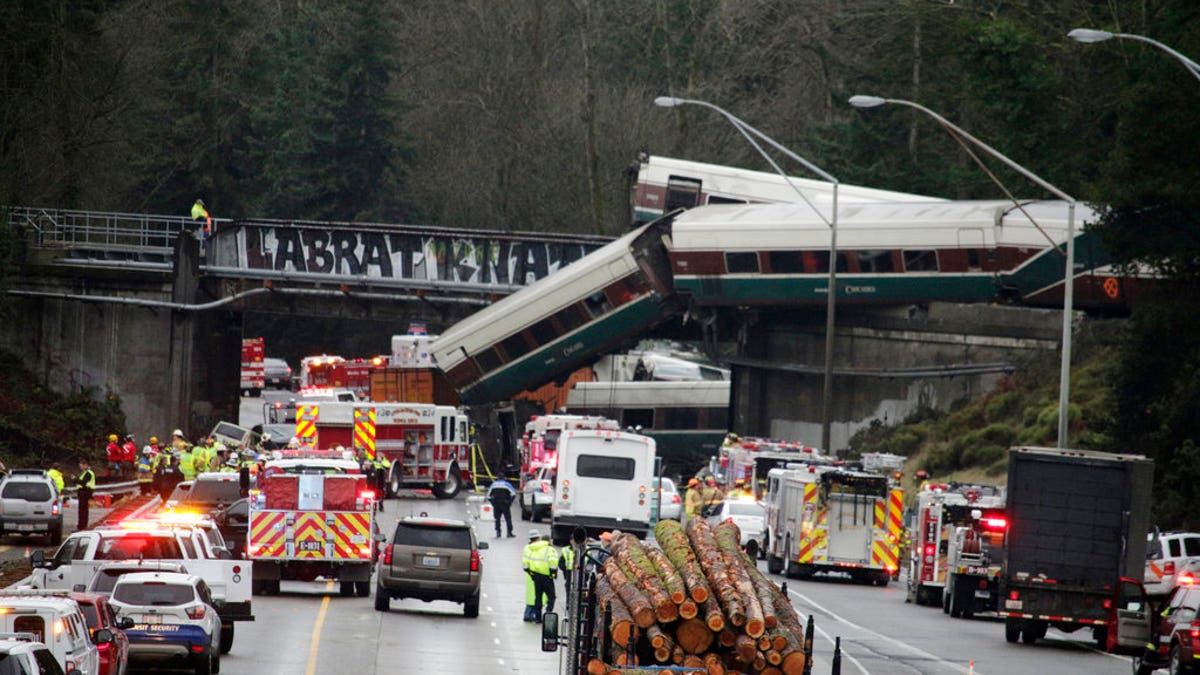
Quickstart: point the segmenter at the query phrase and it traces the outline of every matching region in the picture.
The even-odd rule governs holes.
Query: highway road
[[[239,624],[233,651],[222,659],[222,672],[228,675],[319,674],[365,675],[405,672],[475,675],[487,673],[557,673],[558,655],[540,652],[538,626],[521,622],[524,589],[519,557],[529,528],[546,526],[517,521],[517,538],[495,540],[491,522],[476,523],[476,533],[492,547],[484,553],[483,601],[478,619],[463,618],[461,605],[447,602],[394,601],[388,614],[375,612],[371,598],[339,598],[333,584],[285,582],[280,596],[254,598],[256,622]],[[844,674],[961,673],[973,673],[1104,674],[1129,673],[1129,659],[1100,653],[1088,646],[1084,632],[1068,635],[1053,632],[1037,645],[1007,644],[1000,621],[951,619],[937,609],[906,604],[900,584],[881,588],[834,580],[795,581],[776,576],[778,582],[788,581],[788,593],[799,612],[815,616],[817,664],[813,673],[830,673],[834,637],[841,637]],[[383,516],[388,523],[399,516],[424,512],[433,515],[467,518],[467,503],[462,497],[446,502],[416,497],[388,501]]]

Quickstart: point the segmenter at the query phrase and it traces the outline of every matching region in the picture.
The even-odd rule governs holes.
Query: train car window
[[[768,261],[771,274],[796,274],[804,272],[803,260],[801,252],[797,251],[770,251],[768,254]]]
[[[664,420],[661,428],[670,429],[681,429],[690,430],[699,428],[699,417],[700,410],[697,408],[666,408],[662,410]]]
[[[598,291],[584,299],[584,304],[589,314],[593,317],[598,317],[612,310],[613,306],[603,291]]]
[[[939,268],[936,250],[907,250],[903,252],[904,258],[905,271],[909,272],[920,271],[938,271]]]
[[[526,354],[530,349],[522,333],[517,333],[502,341],[500,344],[510,361],[515,360]]]
[[[528,329],[530,334],[538,344],[543,346],[552,342],[560,336],[560,332],[555,327],[551,319],[547,318],[540,321],[534,324]]]
[[[711,408],[706,411],[707,415],[707,421],[702,428],[713,429],[728,430],[728,410],[723,408]]]
[[[672,175],[668,177],[666,202],[664,208],[664,213],[680,208],[690,208],[700,205],[701,189],[702,185],[700,180],[681,176]]]
[[[821,273],[828,273],[829,269],[829,255],[828,251],[814,251],[812,254],[813,260],[816,269],[809,271]],[[839,252],[837,258],[837,273],[843,273],[848,270],[846,254]]]
[[[980,251],[976,249],[967,249],[968,268],[972,270],[979,270],[981,267]]]
[[[726,269],[727,273],[733,274],[740,273],[755,273],[759,272],[759,267],[758,254],[755,252],[725,252]]]
[[[554,315],[565,332],[569,332],[583,325],[591,319],[586,313],[577,303],[566,307],[558,312]]]
[[[860,251],[856,253],[860,270],[860,272],[867,273],[891,273],[895,271],[890,250],[870,250],[868,251]]]
[[[707,199],[707,204],[744,204],[749,202],[747,200],[725,197],[714,195],[709,195]]]
[[[654,410],[649,408],[627,408],[622,411],[622,426],[634,428],[639,427],[645,429],[654,428]]]
[[[474,356],[476,364],[482,373],[488,373],[499,368],[504,364],[504,360],[499,354],[494,347],[483,350]]]

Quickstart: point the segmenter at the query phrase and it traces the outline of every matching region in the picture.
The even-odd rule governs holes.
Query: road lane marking
[[[789,588],[788,593],[800,599],[811,607],[815,608],[833,618],[834,620],[873,636],[881,640],[910,651],[923,658],[936,662],[960,673],[978,675],[983,675],[978,669],[970,669],[895,639],[859,625],[831,611],[808,597]],[[848,658],[845,648],[843,648],[843,657]],[[859,665],[861,671],[868,672]],[[893,660],[881,654],[879,656]],[[824,634],[828,640],[828,634]]]
[[[314,626],[311,638],[309,657],[306,670],[306,675],[315,675],[316,671],[317,660],[320,636],[329,603],[330,603],[330,597],[327,593],[323,598]],[[334,585],[333,581],[327,582],[326,590],[332,592]]]

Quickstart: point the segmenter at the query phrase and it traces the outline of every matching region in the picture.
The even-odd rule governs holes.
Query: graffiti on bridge
[[[598,244],[501,240],[473,237],[428,236],[400,233],[339,229],[301,228],[247,225],[238,234],[239,265],[245,269],[360,276],[379,279],[404,279],[502,285],[525,285],[552,273],[598,248]]]

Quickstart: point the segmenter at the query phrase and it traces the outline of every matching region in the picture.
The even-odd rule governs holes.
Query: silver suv
[[[478,542],[470,525],[462,520],[410,516],[398,520],[390,544],[385,547],[377,565],[375,607],[379,611],[389,611],[390,599],[413,598],[424,601],[443,600],[463,603],[465,617],[478,617],[482,563],[479,551],[488,548],[487,542]]]
[[[43,470],[25,469],[15,469],[0,481],[0,536],[15,534],[29,535],[44,534],[49,535],[52,545],[61,543],[63,522],[60,496],[54,483]]]

